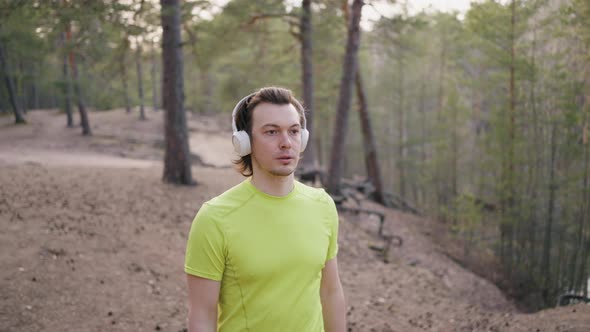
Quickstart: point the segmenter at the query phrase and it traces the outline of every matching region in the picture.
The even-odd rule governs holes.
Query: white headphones
[[[255,92],[245,97],[238,102],[233,110],[232,115],[232,124],[233,134],[232,141],[234,148],[235,152],[241,157],[245,156],[251,153],[251,148],[250,139],[248,133],[244,130],[237,131],[236,119],[236,115],[247,103],[251,97],[257,94]],[[303,127],[301,131],[301,153],[305,150],[309,137],[309,132],[306,127],[306,121],[305,116],[306,115],[302,114],[303,122]]]

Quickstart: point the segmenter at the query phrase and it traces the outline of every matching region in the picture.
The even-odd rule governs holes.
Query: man
[[[185,264],[188,282],[189,308],[189,332],[215,331],[230,332],[244,331],[261,332],[344,332],[346,327],[344,296],[339,277],[336,255],[337,251],[338,217],[334,202],[323,190],[306,186],[294,180],[294,172],[308,139],[303,108],[288,89],[268,87],[248,96],[237,104],[232,115],[234,134],[233,140],[234,146],[241,159],[237,161],[241,173],[249,178],[217,197],[203,204],[193,222],[187,245]]]

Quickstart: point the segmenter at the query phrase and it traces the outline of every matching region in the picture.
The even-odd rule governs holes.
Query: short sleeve
[[[225,266],[225,241],[224,236],[217,223],[210,215],[207,204],[204,204],[197,214],[192,223],[186,248],[185,263],[184,269],[187,274],[218,281],[222,279]]]
[[[327,256],[326,261],[328,261],[336,257],[338,250],[338,235],[339,219],[337,209],[335,204],[333,200],[330,196],[326,194],[328,196],[329,208],[330,209],[329,214],[329,225],[331,233]]]

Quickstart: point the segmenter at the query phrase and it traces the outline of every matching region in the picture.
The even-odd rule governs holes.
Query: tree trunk
[[[161,0],[161,20],[163,31],[162,56],[163,60],[163,80],[162,87],[163,107],[165,111],[165,154],[163,180],[167,182],[181,184],[194,184],[191,172],[190,155],[186,117],[183,105],[184,98],[183,75],[183,63],[181,38],[180,7],[180,0]]]
[[[311,0],[302,0],[302,12],[300,20],[301,50],[302,81],[303,99],[304,106],[307,112],[306,117],[306,124],[307,128],[310,133],[310,139],[304,152],[301,167],[304,170],[317,170],[319,167],[316,156],[315,145],[311,142],[314,137],[314,127],[313,129],[315,108],[314,107],[314,90],[312,50],[312,21]]]
[[[342,165],[345,140],[346,140],[348,125],[348,118],[350,109],[352,85],[356,71],[358,58],[358,52],[360,41],[360,25],[361,11],[364,4],[364,0],[354,0],[352,7],[352,16],[349,25],[347,40],[346,50],[343,63],[343,72],[341,80],[336,118],[332,143],[332,148],[330,160],[327,189],[332,194],[340,194],[340,182],[342,174]]]
[[[384,205],[383,187],[380,168],[378,163],[376,143],[374,137],[373,130],[371,124],[364,87],[359,67],[357,65],[355,80],[356,88],[359,104],[359,113],[361,124],[366,168],[368,177],[375,189],[374,200]]]
[[[121,56],[121,62],[120,62],[123,87],[123,89],[125,105],[126,112],[129,113],[131,112],[131,106],[128,85],[128,79],[126,63],[127,43],[127,39],[125,39],[124,44]]]
[[[441,52],[440,56],[438,89],[437,108],[437,120],[440,122],[442,119],[442,113],[444,101],[444,85],[446,82],[444,81],[446,62],[447,43],[446,42],[446,32],[443,27],[441,38]]]
[[[71,104],[72,96],[72,89],[68,63],[68,57],[67,53],[64,53],[62,65],[62,73],[64,88],[64,110],[66,114],[67,118],[67,128],[73,128],[74,124],[73,123],[73,117]],[[66,42],[66,34],[64,31],[61,35],[61,40],[64,47]]]
[[[541,158],[542,154],[542,144],[534,144],[532,151],[534,155],[530,158],[533,160],[533,166],[529,171],[529,180],[530,186],[529,195],[531,202],[529,216],[529,228],[527,231],[529,244],[528,249],[529,250],[528,257],[529,263],[532,268],[531,274],[535,274],[538,270],[537,255],[537,240],[536,236],[537,228],[537,219],[536,215],[538,207],[537,197],[539,192],[536,189],[538,182],[538,175],[541,168],[542,162]],[[532,116],[533,134],[533,142],[541,143],[541,137],[540,128],[536,103],[536,53],[537,27],[533,26],[533,35],[531,57],[531,64],[532,70],[530,94],[530,102]]]
[[[19,105],[21,106],[22,112],[26,115],[29,109],[29,101],[25,81],[26,75],[25,73],[23,60],[21,57],[18,61],[18,69],[19,73],[16,77],[16,86],[17,96],[20,91],[20,101]]]
[[[146,120],[144,105],[143,79],[143,75],[142,62],[141,55],[142,51],[140,46],[138,46],[136,52],[136,65],[137,69],[138,91],[139,100],[140,114],[140,120]]]
[[[507,177],[508,183],[507,191],[509,196],[507,201],[508,217],[510,221],[511,226],[513,222],[518,222],[518,218],[514,218],[515,193],[515,168],[514,164],[515,148],[515,131],[516,127],[515,118],[516,97],[515,84],[515,50],[516,38],[515,33],[516,7],[515,0],[512,0],[511,6],[512,10],[511,19],[511,47],[510,70],[510,114],[508,152],[507,160],[508,162],[508,170]],[[512,226],[510,228],[510,232],[508,235],[508,247],[509,253],[508,270],[510,274],[512,270],[513,253],[514,229],[518,229],[518,224],[516,227]]]
[[[33,97],[33,107],[34,109],[38,109],[40,108],[39,97],[39,93],[37,85],[37,76],[36,67],[34,63],[31,67],[31,79],[32,77],[31,84],[31,93]]]
[[[590,287],[590,271],[587,269],[590,264],[590,232],[586,231],[586,244],[581,256],[581,266],[579,270],[579,280],[580,286],[583,296],[588,297],[588,287]],[[590,220],[587,215],[587,223],[589,219]]]
[[[424,74],[421,78],[421,82],[419,106],[419,112],[421,116],[421,136],[423,140],[422,144],[420,145],[420,149],[421,163],[419,172],[421,179],[424,179],[426,176],[427,154],[426,150],[427,132],[426,126],[427,122],[427,118],[426,114],[425,105],[426,84]],[[425,188],[424,181],[418,181],[419,190],[419,194],[417,200],[419,203],[419,205],[424,204],[426,200],[426,194],[427,188]]]
[[[151,56],[151,69],[152,87],[153,107],[153,111],[157,111],[158,110],[157,85],[158,80],[157,73],[157,65],[156,56],[155,43],[153,43],[153,50]]]
[[[457,122],[458,122],[458,113],[459,101],[457,95],[457,103],[451,110],[451,129],[452,127],[451,136],[451,191],[450,195],[453,200],[454,201],[458,194],[459,188],[458,178],[459,158],[459,130]],[[453,223],[456,223],[456,218],[453,216]],[[453,93],[457,93],[455,90]]]
[[[588,297],[589,295],[588,291],[590,287],[590,277],[589,279],[590,272],[585,269],[582,269],[581,272],[585,279],[582,284],[582,294],[584,297]],[[588,265],[590,265],[589,260],[590,262],[590,255],[586,255],[586,259],[583,261],[584,265],[583,266],[584,268]],[[586,252],[590,252],[590,236],[587,241],[587,245]]]
[[[72,79],[74,87],[74,91],[76,98],[77,105],[79,110],[83,135],[88,136],[92,135],[90,127],[89,122],[88,116],[80,86],[79,79],[79,75],[74,53],[70,50],[69,56],[69,60],[71,69]],[[68,42],[71,40],[71,32],[69,24],[66,29],[66,38]]]
[[[580,254],[582,260],[584,260],[585,256],[583,256],[585,249],[585,236],[584,238],[585,230],[585,224],[588,205],[588,190],[584,190],[581,196],[581,200],[578,225],[578,229],[576,232],[576,236],[573,250],[572,251],[572,257],[569,266],[569,276],[570,284],[569,291],[577,291],[578,280],[576,280],[578,275],[577,270],[583,264],[578,264],[578,254]],[[582,188],[588,188],[588,149],[583,145],[584,155],[584,169],[583,184]]]
[[[549,199],[547,203],[548,210],[547,211],[547,220],[545,229],[542,258],[541,276],[543,281],[542,291],[545,304],[548,304],[550,299],[551,275],[551,267],[550,262],[551,256],[553,224],[553,217],[555,205],[555,193],[557,189],[557,185],[555,179],[555,168],[557,144],[556,139],[557,124],[553,123],[552,125],[550,149],[551,149],[550,160],[549,189]]]
[[[441,45],[440,61],[439,65],[437,105],[436,114],[436,120],[439,125],[443,122],[442,113],[443,115],[444,99],[445,71],[446,67],[446,55],[447,51],[446,32],[444,26],[441,31],[440,41]],[[445,180],[444,171],[442,167],[437,167],[434,171],[434,190],[435,190],[438,208],[445,207],[448,203],[447,197],[447,192]],[[435,157],[438,154],[437,159],[441,159],[440,154],[441,153],[435,153]]]
[[[587,282],[590,273],[588,272],[586,263],[590,252],[590,192],[585,189],[582,195],[582,200],[579,223],[578,238],[579,258],[580,262],[574,261],[574,276],[573,287],[575,291],[582,292],[587,296]],[[587,140],[586,132],[589,120],[588,111],[590,111],[590,95],[585,100],[583,107],[585,118],[584,131],[583,136],[584,170],[583,183],[582,188],[589,188],[590,183],[590,146]],[[577,254],[578,249],[573,252]]]
[[[22,124],[26,123],[23,113],[19,106],[18,99],[14,85],[9,73],[10,73],[4,49],[2,44],[0,44],[0,65],[3,72],[9,98],[13,111],[15,118],[15,124]]]
[[[515,119],[516,94],[515,89],[515,46],[516,40],[515,33],[516,7],[515,0],[511,1],[510,50],[509,77],[509,91],[508,128],[508,135],[506,143],[507,153],[503,156],[502,169],[501,193],[502,197],[502,225],[501,229],[502,247],[502,257],[509,276],[512,272],[513,258],[514,230],[519,228],[513,224],[519,220],[514,217],[515,193],[515,169],[514,165],[515,145],[515,130],[516,126]]]
[[[404,52],[402,43],[398,45],[399,49],[399,53],[397,58],[398,66],[398,116],[399,114],[398,123],[398,158],[399,181],[400,195],[402,199],[406,199],[406,189],[405,154],[405,128],[404,121],[405,123],[404,100],[404,78],[403,55]]]
[[[74,89],[77,103],[80,115],[82,130],[83,135],[87,136],[92,135],[89,123],[88,115],[86,110],[85,103],[80,86],[79,80],[79,76],[76,62],[72,53],[70,58],[72,70],[74,85]]]

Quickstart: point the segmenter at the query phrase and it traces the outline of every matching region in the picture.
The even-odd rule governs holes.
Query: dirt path
[[[178,187],[161,183],[162,137],[161,115],[152,113],[149,121],[137,121],[137,114],[114,111],[90,114],[95,136],[89,138],[81,137],[79,128],[65,129],[63,116],[55,112],[32,112],[28,114],[29,125],[13,127],[9,118],[0,118],[0,228],[0,331],[184,331],[186,306],[182,265],[187,231],[200,204],[240,181],[241,177],[230,168],[231,150],[229,126],[215,118],[190,118],[192,152],[201,158],[192,171],[200,185],[193,187]],[[590,331],[590,306],[585,304],[548,310],[531,315],[519,314],[495,286],[460,267],[442,253],[427,235],[428,221],[391,210],[384,210],[387,217],[386,232],[403,236],[403,247],[390,249],[388,264],[383,263],[368,246],[379,244],[376,219],[342,214],[339,261],[348,303],[349,331]],[[363,203],[365,207],[380,208],[369,203]]]
[[[0,151],[0,162],[6,165],[35,164],[50,166],[76,166],[106,168],[125,168],[129,169],[136,168],[152,168],[158,166],[160,162],[119,157],[107,156],[99,154],[81,153],[74,154],[57,151],[49,151],[41,150],[27,149],[16,151]]]

